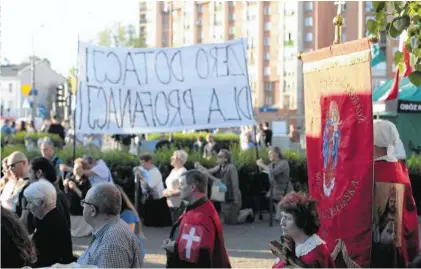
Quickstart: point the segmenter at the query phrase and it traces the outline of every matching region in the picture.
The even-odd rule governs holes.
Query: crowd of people
[[[143,226],[172,226],[168,238],[162,243],[167,255],[167,267],[212,267],[227,268],[231,267],[223,236],[223,225],[236,225],[254,220],[256,212],[251,208],[243,208],[237,168],[232,163],[230,150],[219,148],[211,133],[206,138],[206,142],[199,140],[195,143],[198,150],[202,149],[204,157],[216,156],[218,162],[215,167],[209,169],[196,162],[194,170],[187,170],[185,166],[189,154],[183,150],[174,150],[171,160],[172,169],[165,179],[153,162],[153,155],[146,152],[139,154],[139,166],[133,168],[135,178],[139,181],[140,200],[137,209],[121,187],[117,185],[105,161],[86,155],[75,160],[72,166],[65,165],[56,155],[54,145],[50,139],[44,139],[40,145],[40,156],[29,161],[24,152],[14,152],[2,160],[2,178],[0,182],[2,221],[2,267],[16,268],[25,266],[38,267],[75,263],[106,268],[142,268],[146,250],[144,242]],[[262,131],[264,146],[268,147],[270,164],[258,159],[255,163],[262,171],[271,175],[272,193],[266,194],[273,197],[276,210],[276,219],[281,225],[280,241],[270,241],[270,247],[276,258],[273,268],[296,267],[335,267],[335,263],[322,237],[317,234],[320,226],[316,201],[304,194],[295,192],[291,184],[289,162],[283,158],[281,149],[265,140],[271,133]],[[389,229],[398,216],[393,211],[395,203],[389,197],[387,218],[378,220],[379,232],[373,240],[372,267],[398,267],[419,266],[419,243],[417,213],[405,164],[393,157],[393,148],[399,139],[396,127],[388,121],[375,121],[374,128],[375,172],[379,175],[386,171],[391,182],[405,185],[405,210],[402,216],[403,244],[394,245],[397,229]],[[72,237],[93,236],[88,248],[80,257],[73,256]],[[386,178],[377,176],[375,182],[382,182]],[[251,129],[244,129],[244,133],[250,137]]]

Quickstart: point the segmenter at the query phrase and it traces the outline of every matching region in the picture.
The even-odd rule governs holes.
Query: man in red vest
[[[400,162],[393,156],[394,150],[399,139],[399,135],[395,126],[392,122],[384,120],[375,120],[373,125],[374,131],[374,153],[375,161],[374,165],[375,187],[375,206],[373,232],[372,267],[376,268],[387,267],[407,267],[410,262],[419,254],[419,236],[416,206],[412,194],[412,190],[406,166]]]
[[[164,240],[163,247],[167,252],[167,267],[170,268],[231,268],[224,242],[222,227],[219,216],[212,203],[207,197],[206,193],[207,189],[207,177],[198,170],[191,170],[184,173],[181,177],[180,192],[181,198],[188,203],[183,215],[178,219],[172,228],[169,239]]]

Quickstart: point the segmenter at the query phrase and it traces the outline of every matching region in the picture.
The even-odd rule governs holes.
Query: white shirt
[[[172,190],[177,190],[180,188],[181,178],[181,174],[182,174],[188,170],[184,167],[181,168],[177,170],[174,168],[166,179],[165,182],[167,189]],[[167,203],[168,207],[179,207],[181,203],[181,199],[180,195],[175,196],[167,197]]]
[[[148,171],[149,175],[149,178],[147,182],[148,186],[153,190],[153,198],[156,199],[160,199],[164,197],[163,193],[164,189],[164,183],[163,185],[162,175],[158,168],[155,167]]]
[[[106,163],[102,160],[98,160],[96,163],[96,164],[91,170],[96,174],[89,177],[89,180],[92,186],[98,183],[102,183],[107,182],[114,183],[113,180],[110,169],[107,167]]]
[[[7,183],[6,183],[0,196],[0,200],[2,207],[9,210],[10,211],[14,211],[14,205],[13,201],[15,188],[17,184],[17,180],[13,179],[9,179]]]

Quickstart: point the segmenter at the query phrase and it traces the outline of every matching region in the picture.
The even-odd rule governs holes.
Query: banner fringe
[[[349,255],[346,247],[344,242],[340,239],[337,239],[336,241],[337,243],[331,255],[332,259],[335,261],[340,252],[341,253],[342,253],[343,258],[347,268],[362,268],[356,263],[355,263]]]
[[[362,39],[356,40],[320,49],[313,51],[308,52],[301,54],[301,58],[304,64],[305,63],[318,61],[326,59],[337,56],[345,55],[356,52],[361,51],[367,50],[371,50],[371,44],[369,38],[364,38]]]

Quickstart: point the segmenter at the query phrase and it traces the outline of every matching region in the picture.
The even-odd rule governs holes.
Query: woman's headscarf
[[[374,120],[373,125],[374,145],[378,147],[387,149],[387,155],[385,156],[385,160],[392,161],[396,161],[396,158],[393,157],[393,154],[398,141],[400,139],[398,131],[396,127],[392,122],[385,120]]]

